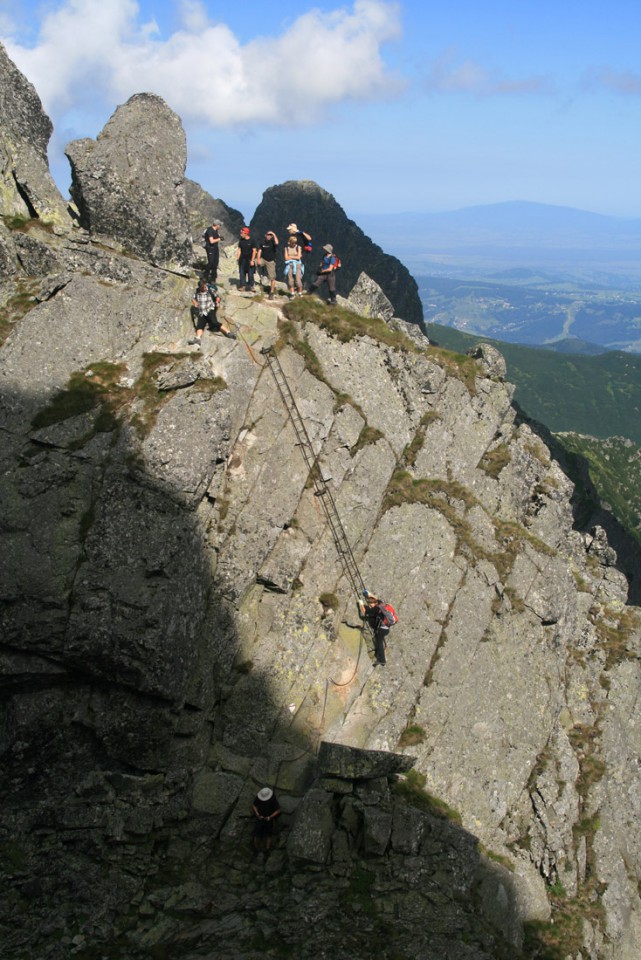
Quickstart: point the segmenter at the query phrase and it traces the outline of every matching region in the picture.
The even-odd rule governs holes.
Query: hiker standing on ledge
[[[207,277],[214,285],[217,281],[217,275],[219,264],[221,236],[219,230],[220,224],[214,223],[204,231],[204,236],[205,246],[208,263],[207,272]]]
[[[339,259],[334,253],[332,245],[326,243],[323,247],[324,256],[317,271],[317,277],[311,284],[308,291],[310,293],[317,291],[321,284],[326,282],[328,289],[328,304],[336,305],[336,271],[339,266]]]

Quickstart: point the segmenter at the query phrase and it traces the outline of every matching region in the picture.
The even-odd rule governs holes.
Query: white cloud
[[[479,97],[512,94],[525,94],[550,92],[551,86],[549,80],[537,75],[514,79],[509,78],[497,71],[490,71],[482,65],[469,59],[455,65],[454,53],[448,52],[434,63],[426,80],[426,86],[429,91],[444,93],[469,93]]]
[[[140,23],[137,0],[65,0],[43,18],[35,47],[28,47],[5,37],[4,42],[10,56],[35,86],[52,118],[97,100],[112,107],[140,91],[160,94],[183,119],[210,127],[229,127],[253,124],[300,126],[313,121],[330,105],[350,100],[368,100],[390,96],[400,91],[402,82],[388,71],[380,46],[401,36],[398,5],[384,0],[355,0],[351,8],[312,10],[296,18],[280,36],[261,37],[242,45],[224,23],[212,23],[199,0],[186,0],[181,5],[181,28],[163,40],[154,22]]]
[[[614,71],[607,68],[599,71],[591,79],[592,86],[602,86],[614,92],[629,96],[637,96],[641,94],[641,74],[630,71]]]

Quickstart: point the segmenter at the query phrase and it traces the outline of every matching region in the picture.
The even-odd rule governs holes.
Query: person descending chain
[[[386,647],[390,628],[398,622],[398,617],[393,607],[365,589],[363,593],[364,600],[358,600],[360,618],[370,625],[374,635],[374,648],[377,666],[386,666]]]

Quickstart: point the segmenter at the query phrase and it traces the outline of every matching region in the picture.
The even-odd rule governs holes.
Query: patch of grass
[[[427,355],[450,375],[460,380],[473,397],[476,393],[476,377],[479,371],[478,362],[469,356],[443,349],[431,344],[426,350]]]
[[[289,346],[303,359],[306,369],[316,378],[326,383],[321,364],[313,349],[307,340],[301,336],[298,327],[289,320],[278,322],[279,337],[275,345],[277,353],[285,346]]]
[[[330,592],[324,592],[319,597],[319,601],[323,607],[334,611],[338,609],[339,605],[339,599],[334,593]]]
[[[513,873],[515,869],[513,861],[508,857],[488,849],[483,844],[479,843],[479,851],[488,859],[503,866],[508,870]]]
[[[16,215],[10,216],[3,215],[2,219],[8,230],[15,231],[25,231],[33,221],[30,217]]]
[[[141,374],[131,389],[133,398],[137,402],[138,410],[131,418],[131,422],[140,438],[144,439],[152,429],[162,408],[171,398],[173,391],[162,391],[158,389],[157,375],[161,369],[170,369],[184,359],[191,358],[191,354],[185,353],[167,353],[155,351],[143,354]],[[212,392],[224,388],[217,385]],[[214,378],[214,383],[221,378]]]
[[[523,600],[514,588],[507,586],[503,589],[505,594],[509,600],[513,611],[519,613],[525,612],[526,607]]]
[[[370,426],[366,423],[363,427],[356,442],[350,450],[350,456],[352,457],[367,445],[372,445],[376,443],[381,439],[384,438],[384,434],[376,428]]]
[[[124,364],[114,364],[103,360],[91,365],[83,371],[74,372],[70,377],[66,387],[55,395],[47,406],[36,414],[32,420],[32,427],[37,430],[89,412],[99,405],[103,405],[103,410],[110,418],[115,417],[129,399],[129,389],[120,385],[120,381],[126,369]],[[100,422],[103,429],[107,420]]]
[[[497,539],[502,549],[490,558],[504,581],[511,571],[517,556],[519,555],[525,541],[538,552],[550,556],[555,556],[555,550],[533,535],[518,523],[499,520],[495,518],[494,525]]]
[[[248,674],[253,670],[254,664],[252,660],[246,660],[234,664],[234,669],[239,673],[244,675]]]
[[[419,429],[415,434],[411,442],[405,448],[402,455],[402,462],[409,468],[414,467],[418,454],[424,445],[425,439],[425,434],[423,430]]]
[[[341,342],[346,343],[358,337],[366,336],[384,345],[410,353],[420,352],[418,346],[406,335],[389,327],[383,320],[363,316],[341,306],[328,310],[325,304],[314,297],[297,299],[284,305],[283,312],[287,318],[301,324],[308,322],[313,323]]]
[[[426,735],[424,728],[417,724],[412,723],[407,725],[401,736],[398,743],[399,748],[416,745],[425,741]]]
[[[216,376],[212,378],[200,378],[190,387],[193,391],[206,394],[208,396],[212,396],[216,393],[221,391],[227,388],[227,384],[224,378]]]
[[[594,892],[588,888],[572,899],[567,898],[562,884],[553,884],[550,888],[550,897],[552,912],[551,922],[537,921],[527,921],[524,925],[524,933],[523,956],[529,960],[566,960],[570,956],[575,957],[582,956],[582,948],[584,944],[584,924],[586,920],[597,926],[603,926],[604,911],[599,897],[592,896]]]
[[[641,630],[641,624],[637,613],[631,607],[625,607],[620,610],[616,610],[610,607],[601,608],[597,606],[590,609],[589,616],[595,627],[598,645],[606,654],[606,670],[611,669],[614,665],[627,659],[636,659],[636,655],[630,648],[630,640]]]
[[[392,792],[409,804],[424,812],[460,825],[462,821],[461,816],[444,801],[433,796],[424,789],[426,780],[425,776],[415,770],[410,770],[405,777],[392,785]]]
[[[462,502],[467,509],[474,505],[478,502],[471,492],[461,484],[456,481],[446,481],[438,479],[415,478],[409,471],[398,468],[392,476],[385,494],[383,504],[383,512],[405,503],[422,503],[428,506],[441,506],[446,501],[456,500]]]
[[[4,343],[16,324],[37,304],[34,298],[38,285],[36,279],[19,280],[14,293],[10,296],[0,311],[0,346]]]
[[[358,337],[366,336],[385,346],[412,354],[420,353],[427,356],[453,376],[461,381],[473,396],[476,391],[476,377],[479,369],[477,361],[472,358],[436,346],[420,347],[402,332],[392,329],[381,319],[363,316],[343,307],[338,306],[329,311],[324,303],[315,298],[295,299],[284,306],[283,312],[289,321],[294,321],[300,324],[313,323],[344,344]]]
[[[503,442],[493,449],[486,451],[478,464],[479,469],[483,470],[487,475],[496,480],[501,472],[511,461],[508,444]]]

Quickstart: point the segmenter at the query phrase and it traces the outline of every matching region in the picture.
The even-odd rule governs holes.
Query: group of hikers
[[[217,311],[220,304],[217,283],[222,237],[219,223],[215,222],[201,235],[207,258],[207,267],[200,280],[192,299],[192,316],[196,330],[187,344],[200,346],[205,328],[236,340],[236,333],[217,318]],[[269,299],[273,300],[275,296],[276,274],[276,261],[279,239],[273,230],[267,230],[261,243],[253,241],[249,226],[243,226],[240,231],[236,252],[239,276],[238,291],[255,292],[255,274],[267,279],[269,286]],[[312,250],[312,238],[308,232],[291,223],[287,226],[288,238],[284,252],[285,264],[284,275],[290,297],[303,296],[303,278],[305,271],[305,261]],[[342,266],[330,243],[322,248],[323,255],[314,279],[309,285],[306,292],[311,293],[317,292],[323,284],[327,285],[329,304],[336,304],[336,271]]]
[[[239,276],[239,291],[255,291],[255,274],[267,279],[269,286],[269,299],[275,299],[276,263],[279,239],[274,230],[267,230],[260,242],[253,239],[249,226],[243,226],[240,231],[236,252]],[[287,227],[288,238],[283,253],[285,264],[284,277],[290,297],[303,295],[303,278],[312,248],[312,238],[309,232],[298,227],[296,223],[290,223]],[[314,280],[309,284],[307,292],[314,292],[326,283],[329,303],[336,303],[336,272],[342,265],[331,244],[325,244],[322,249],[323,255]],[[219,223],[214,223],[203,232],[203,241],[207,257],[207,267],[205,278],[212,284],[216,284],[220,257],[220,246],[222,239]]]

